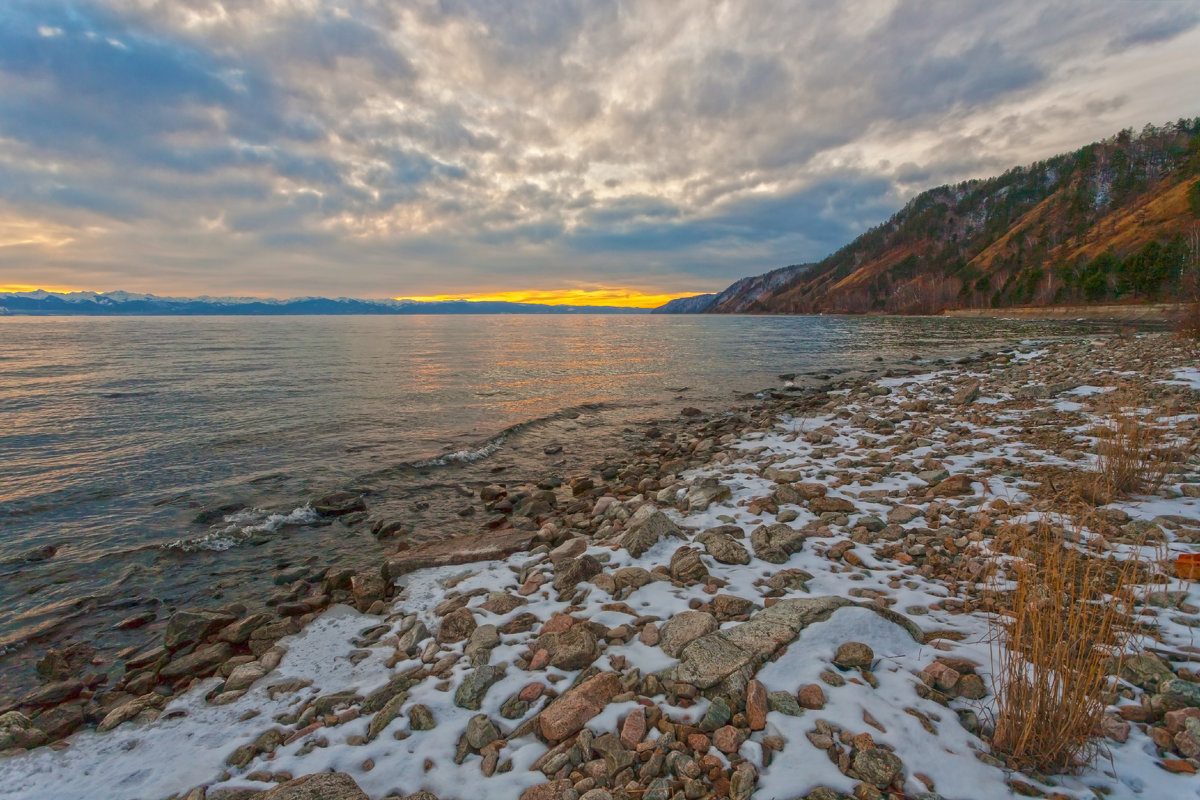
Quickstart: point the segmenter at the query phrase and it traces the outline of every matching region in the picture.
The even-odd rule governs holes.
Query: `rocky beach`
[[[280,592],[263,609],[237,604],[177,611],[160,642],[104,663],[85,643],[48,653],[37,663],[42,685],[0,710],[0,791],[5,797],[186,798],[192,800],[399,797],[421,800],[485,797],[553,800],[808,798],[1196,797],[1200,760],[1200,588],[1175,574],[1175,560],[1200,546],[1200,374],[1196,349],[1162,333],[1030,342],[957,360],[784,392],[729,409],[680,408],[679,416],[637,428],[624,459],[564,480],[485,485],[478,534],[438,542],[408,543],[404,526],[373,513],[370,496],[338,491],[313,504],[311,514],[369,526],[390,552],[375,569],[303,569],[279,581]],[[1022,557],[1007,544],[1013,529],[1041,524],[1098,560],[1140,562],[1136,636],[1124,658],[1114,658],[1105,714],[1094,735],[1102,752],[1066,776],[1014,771],[992,744],[998,687],[997,654],[1007,646],[997,627],[1010,567]],[[1106,430],[1131,417],[1174,455],[1150,492],[1096,492],[1099,454]],[[1091,501],[1085,524],[1067,525],[1067,494]]]

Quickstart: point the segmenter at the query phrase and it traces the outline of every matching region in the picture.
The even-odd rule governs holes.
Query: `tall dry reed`
[[[1132,634],[1131,614],[1140,567],[1139,549],[1125,561],[1094,556],[1069,541],[1085,539],[1083,522],[1073,522],[1067,532],[1042,522],[1032,526],[1011,526],[1006,532],[1014,559],[1009,566],[1012,590],[999,592],[1003,611],[994,618],[993,661],[997,697],[993,747],[1016,769],[1050,773],[1072,770],[1088,762],[1096,753],[1095,734],[1106,706],[1110,672],[1115,658],[1118,662]]]

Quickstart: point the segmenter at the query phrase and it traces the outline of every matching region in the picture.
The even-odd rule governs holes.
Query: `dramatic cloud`
[[[181,293],[386,296],[619,287],[653,293],[715,290],[742,276],[822,257],[900,207],[913,193],[940,183],[988,175],[1133,127],[1200,113],[1193,87],[1200,64],[1200,12],[1186,3],[964,1],[936,4],[907,0],[736,2],[557,0],[516,3],[480,0],[113,0],[89,2],[9,0],[0,18],[0,283]]]

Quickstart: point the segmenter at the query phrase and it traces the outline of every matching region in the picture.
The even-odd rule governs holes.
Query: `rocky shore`
[[[1063,341],[971,357],[929,372],[831,384],[715,414],[684,407],[678,418],[646,427],[625,460],[561,481],[483,487],[478,496],[487,513],[477,536],[408,547],[400,524],[374,518],[361,495],[336,492],[313,505],[319,515],[357,518],[398,546],[377,570],[311,569],[285,577],[268,609],[233,606],[177,612],[158,645],[123,654],[118,668],[100,669],[86,645],[48,654],[38,665],[44,684],[0,713],[0,791],[7,797],[185,798],[193,800],[395,797],[596,800],[702,798],[927,798],[1192,796],[1200,763],[1199,588],[1172,576],[1170,561],[1200,545],[1200,463],[1186,453],[1155,496],[1097,498],[1103,522],[1086,531],[1089,546],[1117,557],[1149,543],[1156,548],[1140,618],[1148,633],[1119,669],[1100,737],[1111,754],[1072,776],[1026,775],[1008,770],[989,744],[996,686],[993,679],[996,539],[1008,527],[1053,511],[1059,489],[1095,469],[1096,436],[1114,390],[1138,393],[1146,421],[1183,443],[1200,440],[1200,371],[1195,350],[1159,335]]]

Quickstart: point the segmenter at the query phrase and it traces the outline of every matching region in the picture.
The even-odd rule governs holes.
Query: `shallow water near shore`
[[[461,517],[484,483],[564,477],[621,457],[633,424],[677,415],[686,406],[719,411],[759,390],[785,388],[780,374],[795,373],[797,385],[957,355],[1022,339],[1054,338],[1102,329],[1061,322],[923,318],[576,316],[421,317],[0,318],[0,694],[29,684],[33,659],[48,647],[85,639],[105,652],[147,640],[175,607],[266,598],[277,578],[332,564],[360,567],[374,563],[395,544],[378,544],[363,524],[354,529],[318,520],[306,503],[339,486],[367,488],[371,518],[403,520],[413,528],[412,542],[479,530],[478,518]],[[146,627],[116,631],[117,621],[142,614]]]

